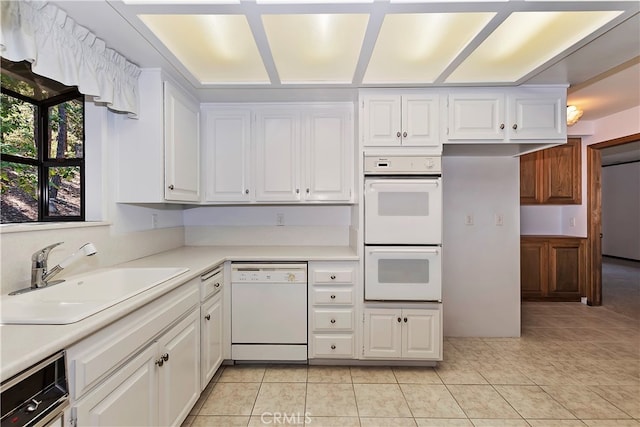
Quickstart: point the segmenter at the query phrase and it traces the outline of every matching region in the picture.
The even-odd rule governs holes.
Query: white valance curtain
[[[62,10],[44,1],[32,0],[1,1],[1,19],[0,56],[15,62],[26,60],[32,63],[32,72],[71,86],[76,86],[82,94],[93,96],[96,102],[103,103],[115,111],[127,112],[136,115],[138,111],[138,79],[140,69],[117,52],[107,47],[104,41],[98,38],[87,29],[79,25]]]

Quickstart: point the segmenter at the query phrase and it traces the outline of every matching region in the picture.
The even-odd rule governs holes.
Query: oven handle
[[[386,180],[382,180],[368,181],[367,183],[369,187],[393,186],[410,184],[411,185],[428,185],[439,186],[440,179],[434,179],[412,180],[393,180],[390,179]]]
[[[369,252],[370,254],[379,253],[418,253],[422,254],[426,253],[433,254],[439,254],[439,249],[370,249]]]

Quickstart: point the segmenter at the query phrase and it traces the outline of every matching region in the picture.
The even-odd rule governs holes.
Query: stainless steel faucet
[[[63,280],[51,281],[52,278],[82,256],[91,256],[97,253],[95,246],[91,243],[86,243],[77,251],[54,267],[49,272],[47,265],[48,257],[51,250],[64,242],[58,242],[41,249],[36,252],[32,255],[31,289],[35,289],[62,282]]]

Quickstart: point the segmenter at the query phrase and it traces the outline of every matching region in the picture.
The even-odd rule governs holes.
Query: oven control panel
[[[364,160],[364,173],[368,175],[389,175],[393,174],[397,175],[401,174],[416,175],[441,175],[441,156],[371,156],[365,155]]]

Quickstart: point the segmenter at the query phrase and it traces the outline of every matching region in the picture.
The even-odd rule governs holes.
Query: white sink
[[[186,272],[187,268],[107,268],[67,278],[63,283],[17,295],[3,295],[0,299],[0,323],[7,324],[70,324],[81,320],[143,292],[155,286]]]

